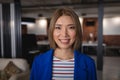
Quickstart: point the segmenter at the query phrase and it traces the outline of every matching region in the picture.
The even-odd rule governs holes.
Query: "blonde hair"
[[[54,13],[51,19],[50,23],[48,36],[50,44],[50,47],[54,49],[57,47],[57,46],[53,38],[53,33],[56,21],[57,21],[57,19],[63,15],[70,16],[73,20],[75,23],[76,29],[75,27],[76,31],[76,37],[75,41],[73,45],[73,50],[77,50],[80,49],[82,42],[82,32],[81,25],[79,19],[79,17],[77,15],[72,9],[68,8],[59,8],[61,9],[57,9]]]

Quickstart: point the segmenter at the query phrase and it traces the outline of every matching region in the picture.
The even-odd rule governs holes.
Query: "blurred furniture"
[[[44,40],[42,41],[37,41],[37,44],[40,45],[49,45],[49,41],[48,40]]]
[[[29,66],[26,60],[21,58],[0,58],[0,70],[5,70],[6,66],[8,66],[9,62],[13,62],[15,66],[14,67],[17,66],[15,67],[19,68],[21,71],[21,72],[17,74],[12,75],[9,79],[10,80],[29,80],[29,75],[30,71]],[[9,69],[10,69],[12,70],[13,71],[15,72],[15,68],[14,69],[11,69],[14,66],[12,65],[11,64],[12,67],[10,68],[10,65],[9,64]]]
[[[120,46],[107,46],[106,49],[106,56],[120,56]]]
[[[31,67],[32,63],[32,62],[34,58],[35,57],[31,56],[31,53],[35,55],[38,53],[39,53],[39,49],[38,49],[36,35],[34,34],[23,34],[22,37],[22,52],[23,58],[25,58],[27,60]]]
[[[82,52],[89,55],[97,55],[97,49],[98,43],[96,42],[87,43],[89,42],[83,42],[82,47]],[[105,56],[106,54],[106,44],[103,43],[102,45],[103,47],[103,52]]]
[[[37,41],[37,44],[41,54],[42,53],[43,53],[50,49],[49,41],[48,40],[44,40],[42,41]]]

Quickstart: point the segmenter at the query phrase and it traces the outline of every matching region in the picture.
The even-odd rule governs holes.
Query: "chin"
[[[67,46],[59,46],[60,49],[73,49],[71,47]]]

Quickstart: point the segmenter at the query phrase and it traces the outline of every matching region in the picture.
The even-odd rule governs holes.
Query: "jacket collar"
[[[74,72],[74,80],[78,79],[79,75],[78,75],[81,69],[80,67],[82,66],[78,63],[80,63],[79,59],[81,55],[79,54],[81,53],[75,50],[74,53],[74,57],[75,61],[74,65],[75,63],[74,67],[75,65]],[[50,49],[47,53],[48,55],[48,59],[47,60],[49,64],[47,69],[48,69],[47,71],[48,75],[47,73],[48,80],[52,79],[52,63],[53,57],[54,49]],[[51,74],[51,75],[50,76],[50,74]]]

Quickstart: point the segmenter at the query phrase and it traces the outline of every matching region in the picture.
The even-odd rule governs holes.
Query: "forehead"
[[[70,16],[64,15],[62,16],[61,16],[57,19],[56,24],[61,23],[62,24],[66,24],[71,23],[69,24],[74,24],[74,21],[72,17]]]

